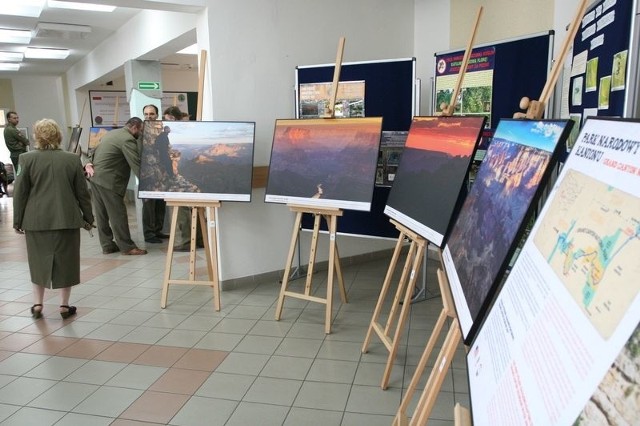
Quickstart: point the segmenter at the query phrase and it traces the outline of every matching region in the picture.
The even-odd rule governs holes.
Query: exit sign
[[[139,82],[138,83],[138,89],[141,90],[160,90],[160,82],[151,82],[141,81]]]

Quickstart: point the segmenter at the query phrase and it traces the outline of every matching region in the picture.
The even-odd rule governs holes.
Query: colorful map
[[[580,307],[604,339],[609,338],[640,289],[640,263],[638,255],[640,251],[640,199],[573,170],[568,170],[534,237],[534,243]]]

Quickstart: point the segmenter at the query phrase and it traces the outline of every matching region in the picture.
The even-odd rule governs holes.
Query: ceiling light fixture
[[[36,26],[34,37],[37,38],[76,39],[86,39],[93,29],[89,26],[85,25],[67,24],[61,23],[39,22]]]
[[[0,62],[20,62],[23,60],[24,54],[20,52],[12,52],[0,51]]]
[[[20,67],[20,64],[14,63],[0,63],[0,71],[18,71]]]
[[[0,28],[0,43],[6,43],[27,44],[31,41],[31,30],[26,30],[6,29]]]
[[[70,53],[68,49],[41,48],[34,48],[30,47],[25,50],[25,58],[34,59],[63,59],[67,58]]]
[[[21,0],[19,1],[7,2],[7,4],[3,4],[2,9],[2,14],[7,15],[29,17],[39,17],[44,6],[45,0]]]
[[[67,1],[47,0],[48,7],[53,8],[59,8],[77,10],[91,11],[104,12],[113,12],[116,8],[116,6],[88,3],[71,2]]]

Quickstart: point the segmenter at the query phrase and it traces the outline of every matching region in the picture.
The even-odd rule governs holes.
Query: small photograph
[[[378,185],[383,185],[384,183],[384,168],[382,167],[377,167],[376,172],[375,184]]]
[[[398,149],[388,149],[390,150],[386,150],[387,159],[386,164],[389,166],[397,166],[400,162],[400,158],[402,154],[402,150]]]
[[[579,76],[575,78],[574,77],[573,81],[571,93],[571,106],[578,106],[582,105],[582,96],[584,81],[584,76]]]
[[[615,91],[624,90],[626,85],[626,68],[628,52],[629,51],[625,50],[615,54],[613,57],[612,73],[611,78],[611,91]]]
[[[390,183],[394,182],[396,175],[397,171],[397,167],[395,166],[390,166],[392,167],[387,167],[387,181]]]
[[[598,103],[598,109],[609,109],[609,103],[611,83],[612,78],[611,76],[607,76],[600,79],[600,83]]]
[[[568,154],[571,151],[578,137],[581,126],[581,120],[582,118],[581,114],[570,114],[570,118],[574,123],[568,138],[566,142],[566,150]]]
[[[592,92],[596,91],[597,87],[598,79],[598,57],[596,57],[587,61],[586,74],[586,81],[585,92]]]

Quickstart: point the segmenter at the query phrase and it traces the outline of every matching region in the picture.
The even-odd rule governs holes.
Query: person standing
[[[29,146],[29,140],[16,128],[19,123],[19,115],[14,111],[9,111],[6,115],[7,124],[4,130],[4,137],[5,143],[10,153],[10,158],[12,162],[14,170],[14,175],[16,174],[18,166],[18,159],[20,155],[27,152],[27,146]]]
[[[131,171],[138,177],[140,166],[140,153],[138,147],[137,139],[142,130],[143,122],[139,117],[133,117],[127,121],[124,127],[107,132],[101,139],[100,143],[92,155],[91,162],[85,165],[85,171],[90,179],[94,211],[96,215],[99,239],[104,254],[110,254],[118,251],[126,255],[144,255],[148,252],[137,247],[131,238],[128,221],[127,211],[124,199]]]
[[[91,229],[94,218],[91,208],[90,197],[81,162],[79,157],[60,148],[62,133],[56,122],[50,119],[41,119],[34,124],[35,150],[20,156],[16,175],[13,202],[14,213],[13,226],[17,233],[25,234],[30,275],[33,286],[34,305],[30,308],[32,315],[35,319],[42,317],[43,303],[45,288],[60,289],[60,314],[64,320],[76,314],[77,308],[69,305],[71,287],[80,282],[80,228]]]
[[[163,239],[170,237],[162,232],[164,225],[166,206],[166,202],[161,199],[145,199],[143,202],[142,215],[144,240],[148,243],[161,243]],[[143,107],[144,120],[156,121],[158,118],[159,111],[156,105],[150,104]]]

